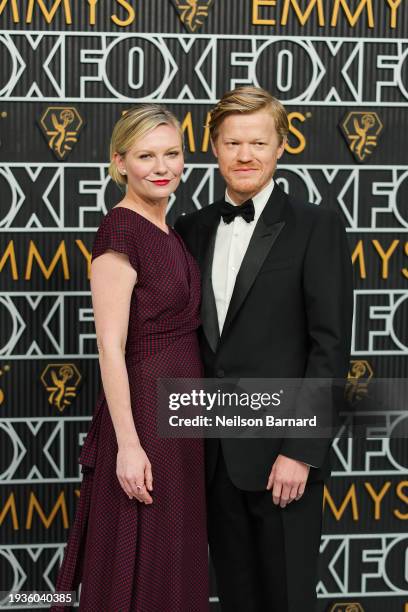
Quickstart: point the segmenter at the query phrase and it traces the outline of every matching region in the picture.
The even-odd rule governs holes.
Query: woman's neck
[[[124,198],[121,202],[121,204],[132,208],[156,224],[164,226],[166,225],[165,219],[167,210],[168,198],[163,198],[159,200],[145,200],[130,190],[128,190]]]

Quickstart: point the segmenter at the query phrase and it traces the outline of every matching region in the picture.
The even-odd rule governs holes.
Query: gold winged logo
[[[76,397],[78,385],[82,378],[76,366],[70,362],[63,364],[50,364],[46,367],[41,376],[41,380],[48,393],[48,400],[49,404],[55,407],[62,413],[65,408],[71,404],[72,398]]]
[[[373,370],[369,362],[365,360],[352,360],[350,363],[350,369],[348,374],[348,378],[345,391],[345,395],[348,402],[353,403],[362,399],[368,395],[368,386],[374,374]]]
[[[62,159],[66,158],[78,140],[79,133],[83,126],[84,122],[78,111],[75,107],[57,107],[51,106],[46,109],[42,115],[39,124],[51,150],[57,158]]]
[[[379,136],[383,129],[383,125],[377,113],[372,111],[352,112],[347,114],[340,126],[342,132],[348,143],[350,150],[358,162],[364,162],[373,152],[378,143]]]
[[[210,8],[213,4],[214,0],[172,0],[179,14],[180,20],[189,31],[193,33],[197,31],[203,24],[209,13]]]

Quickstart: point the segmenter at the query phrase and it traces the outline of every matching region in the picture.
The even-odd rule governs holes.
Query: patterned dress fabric
[[[162,439],[157,435],[157,378],[200,378],[203,374],[196,333],[199,324],[200,281],[198,267],[177,233],[171,228],[168,234],[134,211],[123,207],[114,207],[104,218],[96,235],[92,252],[92,260],[109,249],[127,254],[132,265],[137,271],[137,281],[131,299],[126,358],[134,420],[141,443],[152,465],[153,479],[153,504],[147,506],[129,498],[122,489],[116,475],[117,441],[103,389],[99,393],[90,427],[79,458],[83,477],[80,497],[56,585],[56,591],[76,590],[81,583],[80,612],[208,612],[208,562],[205,506],[203,441],[198,439]],[[56,605],[50,609],[54,612],[62,612],[70,609]]]

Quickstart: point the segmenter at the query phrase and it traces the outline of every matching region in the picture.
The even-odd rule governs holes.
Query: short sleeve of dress
[[[129,260],[133,268],[137,271],[139,267],[138,263],[136,230],[131,218],[127,211],[112,209],[105,217],[96,233],[92,250],[91,262],[109,249],[128,255]]]

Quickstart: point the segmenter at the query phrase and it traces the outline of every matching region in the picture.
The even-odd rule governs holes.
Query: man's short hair
[[[261,111],[269,112],[274,119],[275,127],[281,143],[287,136],[289,129],[289,120],[285,109],[281,102],[274,97],[267,91],[263,88],[251,86],[242,86],[233,90],[226,92],[213,109],[210,114],[209,127],[211,139],[215,141],[218,135],[219,128],[224,119],[228,116],[234,114],[249,114]]]

